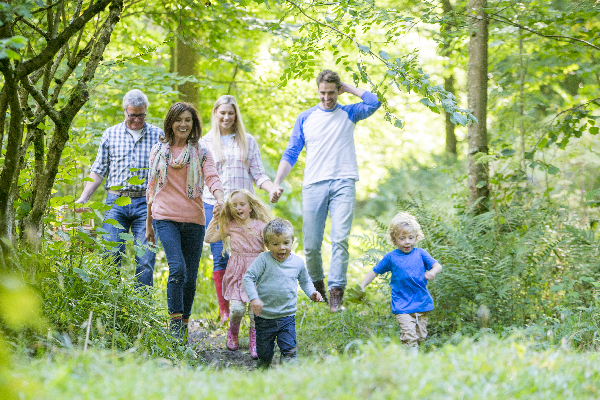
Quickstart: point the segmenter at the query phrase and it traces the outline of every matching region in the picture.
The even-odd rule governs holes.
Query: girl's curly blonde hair
[[[400,233],[412,233],[416,234],[416,241],[422,240],[424,237],[423,231],[421,229],[420,225],[417,220],[414,216],[407,212],[400,212],[394,216],[390,224],[389,229],[389,238],[391,242],[395,245],[394,240]]]
[[[269,207],[266,205],[252,193],[245,189],[239,189],[231,192],[226,200],[223,208],[218,218],[218,227],[227,227],[229,223],[235,220],[241,225],[245,225],[240,218],[232,202],[232,198],[234,195],[239,193],[245,196],[251,209],[250,214],[251,218],[260,220],[267,223],[274,219],[274,217]]]

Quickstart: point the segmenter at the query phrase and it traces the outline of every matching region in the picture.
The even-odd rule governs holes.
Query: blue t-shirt
[[[373,271],[378,274],[382,274],[391,270],[391,278],[390,282],[391,290],[391,310],[393,314],[408,314],[418,312],[426,312],[434,309],[433,300],[426,287],[427,281],[424,276],[426,271],[431,269],[433,265],[437,262],[428,252],[420,248],[414,248],[407,254],[397,249],[385,255],[381,261],[374,267]]]

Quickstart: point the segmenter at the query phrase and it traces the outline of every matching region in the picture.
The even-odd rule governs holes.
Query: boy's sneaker
[[[319,281],[314,281],[313,284],[316,290],[320,293],[322,297],[324,302],[328,303],[327,290],[323,279]]]
[[[339,311],[343,311],[346,309],[343,305],[343,299],[344,289],[340,288],[331,288],[330,291],[330,302],[329,300],[330,308],[330,312],[334,313]]]

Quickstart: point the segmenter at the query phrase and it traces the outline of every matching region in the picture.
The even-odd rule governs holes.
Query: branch
[[[37,27],[27,20],[23,18],[21,21],[31,28],[43,37],[47,41],[51,40],[50,39],[50,35]]]
[[[104,51],[109,43],[115,26],[118,22],[123,8],[123,0],[114,0],[110,7],[109,15],[103,24],[98,38],[95,42],[91,51],[91,55],[80,78],[68,99],[64,108],[60,111],[60,115],[66,120],[71,121],[89,97],[87,90],[87,84],[93,79],[96,70],[102,58]]]
[[[558,41],[579,42],[584,44],[597,50],[600,50],[600,47],[597,46],[587,41],[581,39],[568,36],[556,35],[547,35],[531,29],[527,27],[509,20],[505,17],[495,14],[489,14],[497,17],[498,18],[489,17],[489,19],[504,23],[520,28],[536,35],[541,36],[547,38],[554,39]]]
[[[352,37],[342,32],[336,28],[322,22],[310,16],[299,6],[291,0],[284,0],[293,6],[298,9],[300,13],[310,20],[319,25],[329,29],[337,33],[341,36],[345,38],[353,43],[358,47],[359,43]],[[382,58],[378,55],[374,53],[369,49],[369,54],[376,59],[377,59],[383,63],[387,66],[388,65],[387,61]],[[405,79],[410,79],[403,72],[398,71],[401,76]]]
[[[56,2],[31,12],[31,14],[34,14],[45,11],[54,7],[59,4],[63,2],[65,0],[58,0]]]
[[[98,0],[97,2],[87,8],[82,15],[78,17],[55,38],[49,41],[44,49],[35,57],[19,65],[16,70],[16,76],[19,78],[28,75],[32,72],[40,68],[55,56],[55,55],[60,49],[75,33],[84,28],[88,21],[105,9],[108,4],[112,2],[112,0]]]
[[[553,123],[562,115],[586,106],[591,103],[598,101],[600,101],[600,97],[597,97],[586,102],[562,111],[549,121],[545,126],[546,127],[552,126]],[[543,139],[545,135],[545,132],[536,143],[533,147],[535,149]]]
[[[31,84],[28,76],[26,76],[20,79],[23,86],[30,94],[42,109],[53,121],[58,126],[61,122],[61,118],[59,114],[47,101],[39,90]]]

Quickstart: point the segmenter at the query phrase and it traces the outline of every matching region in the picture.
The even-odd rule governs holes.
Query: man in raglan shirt
[[[324,230],[328,212],[331,218],[331,228],[332,256],[328,279],[330,294],[329,304],[331,313],[343,310],[343,295],[347,280],[346,275],[349,258],[348,243],[356,200],[355,183],[359,178],[353,134],[357,122],[371,116],[380,106],[377,96],[367,91],[342,82],[338,74],[330,70],[324,70],[317,76],[317,81],[320,103],[300,114],[297,119],[289,142],[280,162],[270,195],[272,202],[277,202],[283,190],[280,186],[296,162],[304,146],[306,146],[306,159],[302,195],[304,249],[308,271],[315,287],[327,302],[327,289],[325,284],[321,252]],[[336,98],[343,93],[349,93],[361,98],[362,102],[349,105],[339,105]]]

